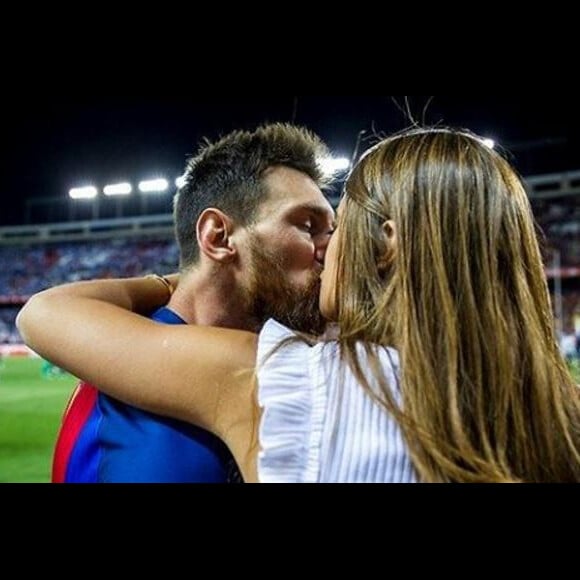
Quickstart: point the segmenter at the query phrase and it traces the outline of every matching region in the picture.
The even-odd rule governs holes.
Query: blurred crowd
[[[49,287],[67,282],[95,278],[128,277],[151,273],[170,273],[178,270],[178,249],[175,242],[168,240],[147,241],[109,240],[105,241],[38,245],[25,248],[21,246],[10,246],[0,247],[0,343],[19,343],[20,338],[14,324],[17,312],[26,299],[35,293]]]

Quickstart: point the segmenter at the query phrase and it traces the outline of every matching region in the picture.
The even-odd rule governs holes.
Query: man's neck
[[[250,317],[243,305],[243,300],[234,282],[226,277],[217,275],[211,271],[205,271],[201,268],[180,275],[179,283],[167,306],[184,320],[188,324],[193,324],[205,326],[215,326],[256,331],[259,329],[259,324]]]

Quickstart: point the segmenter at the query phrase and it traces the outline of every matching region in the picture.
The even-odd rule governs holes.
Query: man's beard
[[[252,258],[252,271],[247,295],[249,310],[257,320],[260,327],[269,319],[273,318],[291,329],[317,336],[323,333],[326,326],[326,322],[319,310],[320,278],[320,272],[312,272],[306,287],[298,288],[291,284],[282,262],[277,256],[261,247],[257,240],[252,239],[250,246]]]

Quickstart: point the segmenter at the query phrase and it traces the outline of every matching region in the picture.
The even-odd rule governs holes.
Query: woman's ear
[[[395,223],[393,220],[386,220],[381,227],[383,236],[384,250],[377,262],[377,267],[380,274],[384,275],[392,264],[397,252],[397,233]]]
[[[224,263],[229,262],[235,257],[236,251],[230,237],[233,230],[233,221],[226,214],[219,210],[214,208],[207,208],[201,215],[198,220],[196,227],[197,238],[200,252],[212,260],[216,262]]]
[[[389,243],[396,244],[396,228],[394,220],[386,220],[382,225],[382,229]]]

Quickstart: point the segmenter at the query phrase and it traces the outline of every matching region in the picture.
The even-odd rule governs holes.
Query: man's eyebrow
[[[293,208],[293,212],[306,211],[310,212],[316,215],[321,218],[327,218],[330,216],[334,221],[334,212],[331,216],[327,209],[314,204],[305,203],[300,205]]]

